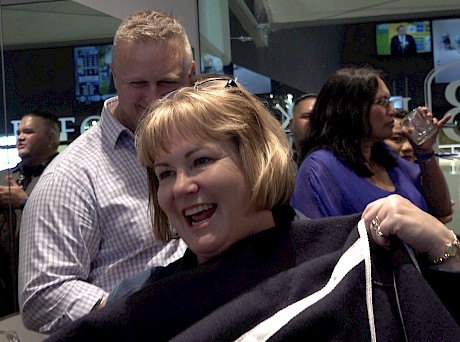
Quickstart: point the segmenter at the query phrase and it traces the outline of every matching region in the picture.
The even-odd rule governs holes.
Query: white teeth
[[[185,213],[186,216],[190,216],[205,210],[211,209],[214,206],[210,204],[203,204],[186,210]]]

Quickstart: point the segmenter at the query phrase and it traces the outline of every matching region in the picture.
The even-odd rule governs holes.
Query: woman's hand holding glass
[[[415,154],[428,154],[433,152],[433,146],[436,142],[439,130],[450,120],[452,114],[446,114],[442,119],[438,119],[434,116],[432,112],[430,112],[428,108],[424,106],[419,108],[424,112],[427,117],[431,118],[432,122],[437,128],[437,132],[430,137],[424,142],[420,145],[415,144],[410,135],[405,131],[406,134],[409,138],[412,143],[414,150]]]

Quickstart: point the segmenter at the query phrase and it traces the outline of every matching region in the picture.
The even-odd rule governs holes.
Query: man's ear
[[[112,61],[110,64],[110,68],[112,75],[113,80],[113,84],[116,90],[117,88],[117,75],[114,69]]]
[[[55,141],[56,143],[56,133],[53,131],[51,129],[48,135],[48,145],[50,146],[54,146],[56,145]]]
[[[192,61],[192,64],[189,71],[188,78],[188,83],[191,84],[192,84],[192,79],[195,73],[195,61]]]

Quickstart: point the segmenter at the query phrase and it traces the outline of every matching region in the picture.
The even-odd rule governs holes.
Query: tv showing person
[[[399,57],[406,57],[415,56],[417,52],[414,38],[410,35],[406,34],[406,29],[405,25],[400,24],[397,28],[398,34],[391,38],[391,55]]]

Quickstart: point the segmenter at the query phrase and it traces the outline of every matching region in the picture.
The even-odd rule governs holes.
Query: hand
[[[437,217],[439,221],[443,223],[444,224],[451,222],[453,219],[453,214],[449,215],[441,217]]]
[[[398,195],[391,195],[387,197],[382,198],[368,204],[362,215],[369,234],[376,244],[389,248],[390,244],[389,236],[394,235],[412,247],[416,252],[425,254],[430,261],[439,258],[446,252],[446,244],[453,242],[452,235],[446,226],[434,217],[423,211],[406,199]],[[457,257],[448,259],[440,266],[460,270],[460,257],[458,254]],[[372,221],[378,216],[381,236],[377,230],[372,228]]]
[[[408,134],[407,135],[413,146],[415,154],[424,154],[433,152],[433,146],[436,142],[438,133],[439,131],[452,116],[451,114],[446,114],[443,118],[439,120],[433,116],[433,113],[429,111],[427,107],[421,107],[427,116],[431,118],[433,122],[437,127],[437,133],[432,136],[426,141],[421,145],[417,145],[414,143],[412,143],[412,140]]]
[[[20,209],[25,199],[28,195],[16,182],[11,176],[6,176],[7,186],[0,186],[0,206],[8,207],[10,202],[13,209]]]
[[[453,214],[455,210],[455,201],[451,200],[451,204],[452,212],[450,215],[442,217],[437,217],[441,222],[445,224],[451,222],[453,219]]]

